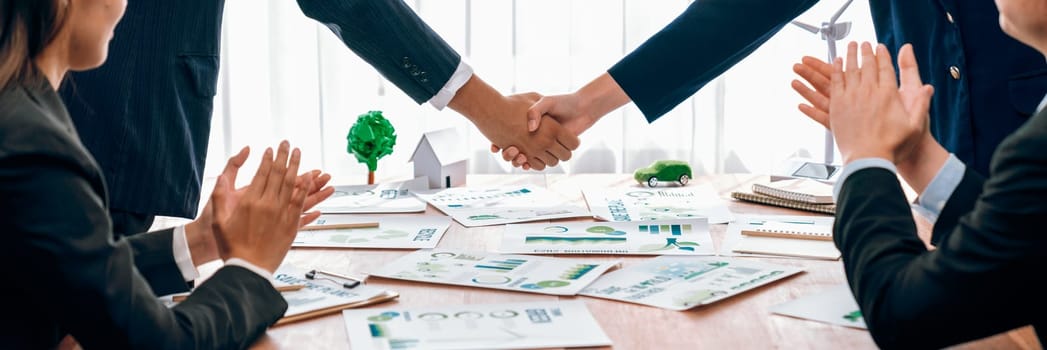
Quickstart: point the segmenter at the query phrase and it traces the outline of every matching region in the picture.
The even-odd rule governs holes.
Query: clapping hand
[[[812,57],[804,57],[802,63],[794,66],[794,70],[815,88],[809,88],[799,81],[793,80],[792,87],[810,103],[800,105],[800,111],[815,121],[832,130],[844,158],[845,163],[858,158],[877,157],[896,162],[908,161],[927,140],[933,141],[928,128],[928,111],[934,88],[922,83],[911,45],[904,45],[900,51],[898,63],[900,68],[901,86],[897,84],[890,54],[883,45],[879,45],[874,53],[871,44],[865,43],[861,46],[862,64],[858,64],[858,44],[853,42],[848,45],[846,71],[842,59],[838,59],[831,66]]]

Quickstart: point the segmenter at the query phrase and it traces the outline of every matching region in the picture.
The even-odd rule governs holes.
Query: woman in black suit
[[[325,185],[329,177],[316,171],[297,175],[300,153],[284,142],[277,151],[267,150],[250,186],[234,190],[235,176],[249,153],[246,148],[230,160],[202,217],[190,225],[114,241],[107,213],[106,187],[98,166],[81,144],[63,104],[55,91],[68,71],[95,68],[105,60],[108,42],[126,6],[126,0],[0,0],[0,221],[4,224],[0,263],[8,269],[11,284],[0,292],[8,307],[1,317],[0,342],[6,348],[52,348],[68,333],[85,348],[245,348],[285,312],[286,303],[269,280],[289,248],[298,226],[314,219],[320,214],[302,212],[334,191]],[[185,291],[196,273],[194,264],[221,257],[227,263],[183,302],[168,310],[155,295]]]

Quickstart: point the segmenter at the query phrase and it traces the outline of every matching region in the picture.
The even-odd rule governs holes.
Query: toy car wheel
[[[678,182],[682,185],[687,185],[688,181],[689,183],[689,179],[688,175],[682,173],[678,179]]]
[[[650,187],[656,187],[658,183],[658,179],[655,177],[649,177],[647,181],[647,185]]]

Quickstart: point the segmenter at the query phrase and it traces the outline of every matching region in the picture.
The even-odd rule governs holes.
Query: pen
[[[317,277],[318,274],[325,275],[345,280],[350,282],[343,282],[342,286],[349,289],[354,288],[361,284],[363,281],[360,279],[355,278],[335,273],[316,269],[306,272],[305,277],[308,279],[318,279],[324,277]]]
[[[274,286],[278,292],[284,292],[297,291],[305,288],[305,285],[282,285],[280,286]],[[171,299],[175,302],[182,302],[188,298],[189,294],[183,294],[181,295],[174,295]]]
[[[342,229],[359,228],[372,228],[379,227],[379,222],[361,222],[357,223],[330,224],[326,225],[309,225],[299,228],[299,231],[320,230]]]

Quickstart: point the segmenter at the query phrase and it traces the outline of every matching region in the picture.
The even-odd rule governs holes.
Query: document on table
[[[801,272],[799,268],[758,262],[747,260],[718,257],[697,257],[661,256],[606,274],[581,291],[580,295],[623,301],[679,311],[716,302]]]
[[[565,301],[535,302],[495,304],[476,304],[452,306],[375,308],[356,310],[344,310],[343,316],[351,347],[355,350],[392,349],[461,349],[465,350],[482,349],[519,349],[611,346],[612,342],[596,322],[582,300]]]
[[[834,217],[818,216],[755,215],[739,215],[737,219],[728,225],[720,250],[720,256],[751,256],[801,258],[827,260],[838,260],[841,256],[833,241],[810,240],[790,238],[743,236],[741,232],[744,229],[753,229],[773,223],[781,223],[794,225],[809,226],[830,232],[834,221]]]
[[[417,193],[417,196],[453,218],[461,224],[468,227],[495,225],[533,221],[591,216],[585,208],[571,204],[564,198],[543,188],[531,186],[507,186],[501,187],[467,188],[451,188],[434,192]]]
[[[286,287],[292,285],[305,285],[301,290],[280,292],[289,306],[284,315],[275,325],[279,325],[338,312],[343,309],[366,306],[396,299],[399,295],[395,292],[361,283],[353,288],[345,288],[342,281],[337,281],[326,279],[306,279],[306,272],[293,266],[285,264],[279,267],[274,274],[273,286]],[[161,301],[168,307],[172,307],[178,304],[176,297],[186,296],[188,292],[160,297]]]
[[[625,254],[648,255],[711,255],[715,254],[706,218],[698,218],[687,220],[667,220],[632,222],[577,222],[506,225],[499,250],[503,253],[546,254]]]
[[[434,250],[424,249],[413,252],[387,264],[378,270],[371,272],[372,276],[415,281],[537,293],[557,295],[575,295],[580,290],[597,279],[600,275],[619,264],[618,260],[606,261],[519,255],[506,255],[438,249]]]
[[[354,215],[344,220],[355,222],[378,222],[378,227],[300,231],[293,242],[291,247],[370,248],[409,249],[434,248],[450,226],[450,218],[443,216],[386,216],[364,217]],[[340,222],[332,215],[325,215],[331,224]]]
[[[686,219],[700,217],[708,218],[709,224],[721,224],[733,221],[733,215],[727,208],[726,204],[710,185],[662,189],[638,187],[617,188],[583,191],[584,197],[595,218],[608,221],[629,221]]]
[[[412,194],[416,191],[428,190],[427,177],[420,177],[412,180],[374,185],[359,185],[335,186],[335,192],[331,197],[317,205],[316,209],[326,214],[331,213],[341,214],[358,213],[396,213],[423,212],[426,208],[426,204]]]
[[[860,329],[867,329],[859,307],[848,285],[843,284],[824,291],[803,297],[771,307],[770,311],[777,314]]]

